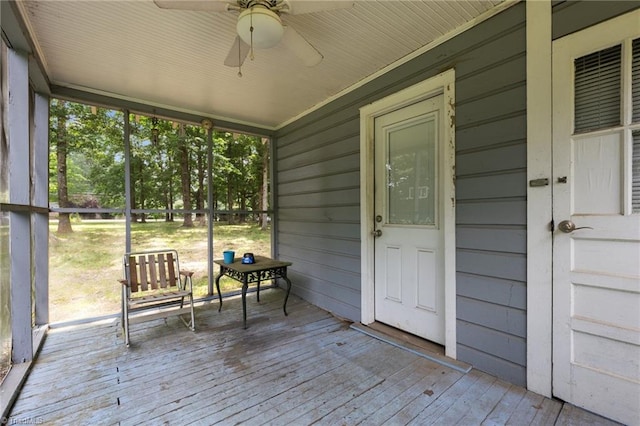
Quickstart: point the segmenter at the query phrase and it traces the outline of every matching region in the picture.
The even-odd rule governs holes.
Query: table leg
[[[220,268],[219,274],[215,281],[216,287],[218,293],[219,301],[219,307],[218,311],[220,312],[222,307],[222,299],[221,295],[219,282],[221,278],[223,275],[223,268],[221,265]]]
[[[257,286],[257,301],[259,304],[260,300],[260,286],[261,282],[260,277],[258,277]]]
[[[283,310],[286,317],[288,314],[286,310],[286,306],[291,288],[291,282],[286,275],[286,273],[285,271],[285,275],[282,276],[282,277],[287,283],[287,289],[283,306]]]
[[[246,302],[246,294],[248,287],[248,277],[245,273],[243,277],[242,296],[243,318],[244,329],[247,329]]]

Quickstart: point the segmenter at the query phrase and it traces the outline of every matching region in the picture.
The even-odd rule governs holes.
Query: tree
[[[51,200],[58,203],[60,207],[124,207],[123,128],[122,113],[115,111],[56,99],[52,99],[50,106],[50,186],[49,191]],[[58,232],[72,232],[68,213],[59,214]]]
[[[179,126],[179,157],[181,176],[181,184],[183,204],[184,210],[189,210],[192,208],[191,203],[191,195],[190,172],[189,167],[190,163],[189,158],[189,151],[187,146],[185,126],[181,123]],[[192,214],[188,212],[184,213],[183,227],[193,227]]]
[[[233,223],[236,215],[230,213],[237,207],[242,211],[260,210],[268,201],[268,196],[262,196],[264,185],[268,185],[268,144],[264,143],[262,139],[251,135],[216,132],[214,142],[214,204],[215,210],[223,209],[230,212],[227,216],[229,222]],[[241,221],[246,220],[247,213],[241,213],[237,215]]]
[[[55,177],[54,181],[56,189],[55,197],[60,207],[64,208],[75,207],[70,195],[90,192],[91,186],[85,175],[89,167],[87,162],[90,155],[82,155],[86,152],[90,153],[94,145],[94,135],[99,131],[92,123],[92,110],[91,106],[61,100],[53,99],[50,105],[50,139],[52,143],[52,149],[55,153],[55,164],[51,168]],[[58,232],[63,233],[72,232],[70,213],[59,213]]]
[[[269,174],[269,139],[265,138],[262,138],[262,177],[260,195],[260,210],[267,211],[269,206],[268,202]],[[268,213],[260,213],[260,226],[263,231],[267,229],[268,223]]]
[[[67,130],[67,123],[70,113],[67,102],[62,101],[52,100],[51,116],[55,121],[55,129],[53,141],[55,143],[56,159],[56,170],[57,192],[58,203],[61,208],[66,208],[70,207],[68,193],[67,168],[67,157],[69,146],[69,136]],[[57,233],[71,233],[72,229],[69,213],[59,213]]]
[[[130,123],[130,179],[131,208],[135,210],[165,210],[165,221],[174,221],[173,209],[204,210],[208,186],[212,185],[214,210],[221,208],[229,211],[228,220],[246,220],[248,212],[268,209],[268,144],[258,137],[227,132],[214,132],[213,147],[213,182],[208,182],[208,147],[206,130],[199,126],[174,123],[167,120],[143,116],[132,116]],[[60,207],[102,207],[125,208],[125,196],[124,117],[122,112],[54,99],[51,104],[50,199],[59,203]],[[69,213],[61,213],[58,232],[72,232]],[[192,213],[185,213],[183,227],[194,226]],[[133,214],[133,221],[145,222],[148,218],[143,214]],[[204,224],[206,216],[199,212],[196,217],[199,224]],[[266,214],[259,217],[262,226],[266,228]],[[243,213],[232,213],[238,207]]]
[[[101,108],[95,108],[85,122],[86,131],[90,132],[91,144],[85,148],[87,158],[90,165],[87,178],[91,186],[91,190],[101,207],[124,208],[125,203],[124,194],[124,116],[122,112]]]
[[[195,156],[195,160],[193,162],[196,166],[196,187],[194,192],[194,196],[196,204],[196,209],[201,210],[205,208],[205,194],[207,193],[207,189],[205,186],[205,179],[207,175],[207,170],[208,160],[207,156],[206,131],[204,137],[197,136],[193,138],[194,144],[193,152]],[[206,216],[202,213],[197,213],[196,216],[198,222],[201,226],[205,225],[205,220]]]

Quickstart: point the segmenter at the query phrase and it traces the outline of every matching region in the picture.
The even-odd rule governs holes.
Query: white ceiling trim
[[[28,15],[25,6],[25,0],[14,2],[17,6],[20,17],[26,28],[30,42],[35,50],[34,55],[38,58],[40,63],[44,69],[43,71],[45,72],[47,76],[51,76],[50,69],[46,60],[46,57],[42,48],[39,42],[35,36],[36,33],[33,27],[30,19],[27,19]]]
[[[408,62],[468,30],[518,3],[525,0],[505,0],[505,1],[479,16],[469,21],[463,25],[435,40],[376,72],[345,89],[317,104],[305,111],[276,126],[273,130],[278,130],[296,121],[359,88],[400,66]]]

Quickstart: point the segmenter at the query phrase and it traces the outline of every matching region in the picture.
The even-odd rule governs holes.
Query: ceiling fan
[[[306,66],[311,67],[321,63],[323,55],[292,27],[283,23],[281,16],[287,14],[292,15],[310,13],[354,6],[352,1],[268,0],[153,0],[159,8],[166,9],[218,12],[239,12],[236,28],[237,35],[224,64],[231,67],[241,67],[248,54],[253,60],[253,49],[267,49],[281,43],[295,54]]]

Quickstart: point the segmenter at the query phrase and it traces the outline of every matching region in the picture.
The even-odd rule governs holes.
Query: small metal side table
[[[215,282],[219,297],[220,306],[218,311],[220,312],[222,307],[222,299],[220,290],[219,281],[222,276],[227,276],[242,283],[242,293],[243,323],[245,330],[247,327],[246,316],[246,294],[249,284],[257,282],[257,300],[259,303],[260,281],[281,278],[287,282],[287,288],[283,308],[285,316],[287,316],[286,306],[291,288],[291,282],[287,276],[287,267],[293,264],[290,262],[279,261],[263,256],[255,256],[255,263],[251,264],[245,264],[241,263],[241,258],[235,259],[233,263],[224,263],[223,259],[214,260],[214,263],[220,266],[220,272]]]

